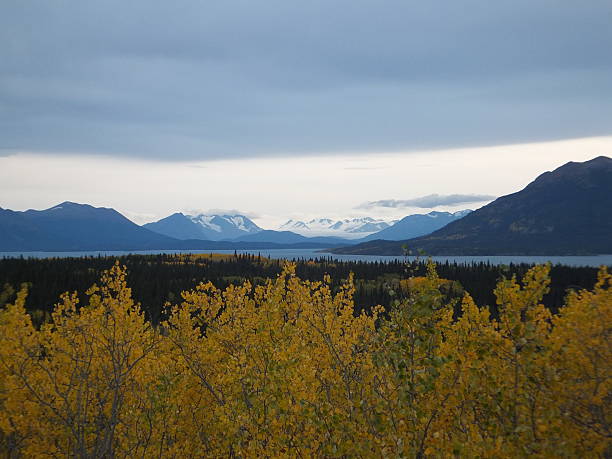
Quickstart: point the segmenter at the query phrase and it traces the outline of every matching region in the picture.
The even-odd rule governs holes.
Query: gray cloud
[[[228,0],[168,2],[144,0],[90,2],[27,0],[3,2],[0,12],[0,151],[89,153],[171,160],[213,159],[244,156],[408,150],[546,140],[612,133],[612,106],[603,95],[612,94],[612,30],[609,26],[612,3],[606,0],[571,2],[518,0],[416,1],[394,0],[314,0],[307,2]]]
[[[214,208],[210,209],[187,209],[183,212],[188,215],[232,215],[230,216],[241,215],[247,217],[251,219],[256,219],[261,218],[261,215],[255,212],[246,211],[242,211],[235,209],[229,209]]]
[[[380,208],[402,208],[406,207],[433,208],[440,206],[451,206],[463,204],[477,203],[494,200],[496,196],[476,194],[458,194],[446,195],[433,194],[405,200],[389,199],[369,202],[361,204],[357,208],[365,209]]]

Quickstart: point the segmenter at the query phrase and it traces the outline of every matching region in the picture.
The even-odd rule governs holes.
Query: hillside
[[[89,205],[65,202],[45,210],[28,210],[24,212],[5,210],[0,211],[0,251],[57,251],[80,250],[116,250],[143,249],[165,247],[173,243],[173,239],[150,231],[135,224],[113,209],[107,208],[96,208]]]
[[[350,247],[334,249],[332,253],[353,254],[379,254],[398,255],[403,253],[402,246],[407,245],[409,249],[420,250],[432,255],[567,255],[612,253],[612,159],[602,156],[582,163],[570,162],[553,171],[542,174],[521,191],[497,199],[491,203],[429,235],[399,242],[385,241],[373,241]]]

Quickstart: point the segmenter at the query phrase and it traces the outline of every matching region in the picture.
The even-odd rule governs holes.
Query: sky
[[[581,161],[612,153],[612,1],[594,0],[579,2],[553,0],[473,1],[346,0],[297,2],[288,0],[130,1],[6,0],[0,8],[0,207],[18,210],[49,207],[65,200],[116,208],[140,224],[179,211],[236,210],[253,216],[260,225],[272,226],[289,218],[369,216],[394,219],[410,213],[478,207],[498,196],[519,190],[541,173],[571,160]]]

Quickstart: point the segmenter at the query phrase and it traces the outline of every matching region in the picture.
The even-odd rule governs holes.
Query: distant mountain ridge
[[[320,218],[307,221],[295,220],[291,219],[278,227],[278,231],[290,231],[307,237],[328,236],[332,236],[344,238],[359,238],[370,233],[375,233],[391,226],[398,220],[388,221],[366,217],[360,217],[349,219],[340,219]]]
[[[293,243],[287,243],[263,241],[219,241],[203,240],[198,238],[181,240],[151,231],[132,222],[112,208],[97,208],[90,205],[66,202],[45,210],[30,210],[23,212],[0,209],[0,251],[6,252],[53,251],[101,251],[118,250],[122,251],[141,250],[248,250],[271,249],[313,249],[329,247],[334,244],[305,238]],[[249,223],[235,218],[232,223],[245,234]],[[174,217],[181,223],[185,223],[185,218],[177,218],[176,214],[169,217],[171,223]],[[192,227],[185,225],[184,231],[192,231]],[[341,241],[334,240],[335,244],[341,244]]]
[[[20,212],[0,208],[0,251],[73,251],[108,250],[190,249],[274,248],[286,247],[323,248],[356,244],[361,239],[344,239],[336,234],[349,234],[341,231],[355,231],[356,236],[374,234],[360,231],[384,226],[383,231],[393,229],[385,222],[369,218],[337,220],[326,219],[310,220],[311,226],[336,227],[332,236],[306,236],[290,231],[263,230],[248,218],[242,215],[202,215],[193,216],[175,213],[156,222],[138,226],[115,210],[70,202],[66,202],[45,210],[31,210]],[[443,224],[443,213],[432,213],[427,219]],[[410,229],[398,227],[397,231],[406,231]]]
[[[193,216],[180,213],[175,213],[156,222],[144,224],[143,227],[160,234],[182,240],[193,239],[198,239],[215,241],[235,239],[242,236],[260,232],[262,229],[246,216],[237,214],[233,215],[224,215],[212,214],[214,215],[201,214]]]
[[[402,245],[406,244],[409,249],[421,250],[430,255],[561,255],[612,254],[612,158],[601,156],[582,163],[570,162],[550,172],[543,173],[521,191],[502,197],[429,235],[398,242],[384,241],[373,241],[331,251],[334,253],[396,255],[402,254]]]
[[[470,210],[452,213],[446,212],[431,212],[427,214],[410,215],[400,220],[386,221],[369,217],[335,220],[328,218],[314,219],[307,221],[290,220],[280,226],[280,230],[264,230],[243,215],[203,215],[193,216],[175,213],[156,222],[142,225],[146,228],[164,235],[182,240],[193,239],[224,241],[290,243],[313,242],[332,245],[348,245],[370,240],[380,239],[397,240],[428,234],[459,218],[470,212]]]
[[[359,240],[364,242],[378,239],[395,241],[409,239],[429,234],[441,228],[454,221],[459,219],[472,212],[471,210],[464,210],[453,213],[433,211],[427,214],[414,214],[405,217],[393,225]]]
[[[150,231],[135,224],[113,209],[107,208],[96,208],[90,205],[64,202],[58,205],[45,210],[29,210],[22,212],[7,210],[0,211],[0,251],[32,251],[107,250],[128,250],[136,247],[145,249],[165,246],[172,243],[172,239]]]

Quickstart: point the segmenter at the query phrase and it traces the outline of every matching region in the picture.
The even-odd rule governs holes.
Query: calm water
[[[463,264],[468,264],[482,262],[488,262],[494,265],[516,263],[525,263],[534,264],[550,262],[554,264],[561,264],[571,266],[599,266],[603,265],[612,266],[612,255],[599,255],[597,256],[436,256],[431,258],[437,262],[455,262]],[[237,253],[243,253],[260,254],[264,257],[290,259],[331,258],[344,261],[357,261],[376,262],[398,260],[406,260],[406,257],[396,256],[354,255],[337,255],[322,253],[312,249],[277,249],[275,250],[238,250]],[[49,258],[55,257],[59,258],[93,256],[119,256],[131,254],[139,254],[146,255],[163,253],[167,254],[184,253],[211,253],[211,250],[194,250],[190,251],[172,250],[151,250],[149,251],[94,251],[72,252],[0,252],[0,257]],[[233,254],[234,250],[214,250],[215,253]]]

